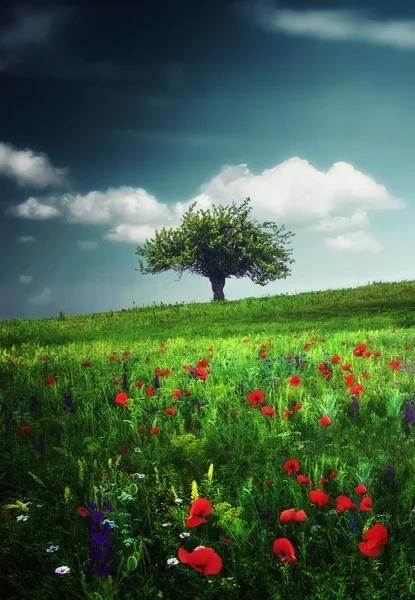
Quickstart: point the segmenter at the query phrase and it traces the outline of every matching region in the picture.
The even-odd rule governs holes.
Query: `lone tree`
[[[252,207],[245,208],[250,201],[249,197],[239,206],[214,208],[214,216],[208,211],[191,215],[196,202],[191,205],[187,214],[183,215],[183,222],[177,229],[163,227],[160,233],[156,230],[156,238],[146,242],[143,248],[137,245],[137,255],[145,257],[149,265],[145,269],[140,259],[140,269],[143,274],[155,274],[169,270],[180,271],[179,280],[185,270],[209,278],[214,296],[213,300],[225,300],[224,293],[225,279],[233,276],[237,278],[248,276],[253,282],[262,286],[276,279],[286,278],[290,271],[285,264],[296,262],[288,257],[290,252],[281,247],[286,238],[295,234],[288,232],[281,236],[275,223],[265,222],[261,225],[256,225],[248,219]],[[261,232],[260,228],[273,228],[273,233]]]

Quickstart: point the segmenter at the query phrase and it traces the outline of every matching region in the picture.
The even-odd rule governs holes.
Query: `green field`
[[[232,301],[141,307],[116,312],[30,321],[17,318],[0,322],[0,593],[3,600],[118,599],[153,599],[364,600],[415,598],[415,457],[415,280],[395,283],[375,283],[363,287]]]

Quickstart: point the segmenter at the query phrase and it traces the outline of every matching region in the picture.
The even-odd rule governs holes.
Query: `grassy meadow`
[[[3,600],[119,599],[212,600],[398,600],[415,597],[415,280],[395,283],[377,283],[357,288],[197,304],[164,304],[115,312],[30,321],[15,319],[0,322],[0,595]]]

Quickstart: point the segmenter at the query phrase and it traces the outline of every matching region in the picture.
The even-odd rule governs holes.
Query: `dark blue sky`
[[[194,199],[200,209],[239,202],[251,196],[252,219],[273,221],[296,234],[290,241],[294,261],[290,277],[261,287],[246,279],[226,281],[225,295],[228,299],[361,285],[369,281],[414,279],[415,171],[415,7],[406,2],[346,3],[312,2],[145,1],[102,5],[96,2],[2,2],[0,16],[0,319],[13,317],[36,318],[113,310],[157,302],[206,302],[213,298],[209,280],[186,273],[180,281],[173,270],[159,275],[141,275],[135,250],[164,226],[176,227]]]

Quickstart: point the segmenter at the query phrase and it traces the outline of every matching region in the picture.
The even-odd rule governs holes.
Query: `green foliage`
[[[0,360],[0,587],[5,598],[91,598],[95,600],[145,598],[217,598],[331,600],[400,598],[414,591],[412,558],[415,485],[414,430],[404,431],[403,405],[413,397],[414,282],[399,282],[351,289],[243,300],[221,305],[167,305],[113,314],[114,326],[87,315],[50,320],[0,324],[2,350]],[[86,583],[85,572],[90,562],[90,520],[76,511],[97,500],[98,490],[111,505],[112,574],[105,583],[96,575]],[[353,488],[364,482],[373,501],[373,511],[342,512],[310,506],[308,488],[285,474],[283,462],[297,457],[303,473],[311,478],[317,490],[320,476],[330,480],[323,487],[332,500],[342,493],[359,502]],[[166,560],[177,559],[179,546],[192,551],[198,545],[212,547],[224,560],[220,574],[205,577],[182,562],[167,567]],[[388,528],[389,540],[378,558],[364,557],[356,545],[365,538],[349,528],[353,516],[362,534],[377,521]],[[360,398],[361,422],[350,421],[350,389],[343,384],[342,362],[351,363],[357,377],[367,369],[369,378],[361,381],[366,393]],[[119,357],[127,348],[131,354],[125,358],[129,395],[136,399],[133,413],[113,404],[122,363],[108,362],[110,352]],[[303,407],[284,420],[262,416],[261,407],[251,410],[245,394],[262,388],[267,405],[275,407],[279,416],[297,402]],[[211,510],[206,523],[189,530],[185,524],[191,502],[197,497],[210,499]],[[285,565],[271,552],[274,539],[287,536],[297,552],[299,565]],[[193,364],[206,357],[211,373],[204,383],[182,374],[183,364]],[[313,368],[324,360],[324,349],[329,357],[339,353],[342,363],[330,366],[331,379],[313,376]],[[300,386],[293,389],[289,384],[287,354],[301,357]],[[152,398],[145,396],[156,366],[172,369]],[[281,510],[305,508],[308,519],[303,523],[279,523]],[[353,345],[372,339],[370,349],[381,353],[377,360],[353,357]],[[63,395],[73,371],[74,414],[62,414]],[[184,392],[176,402],[177,414],[173,419],[164,412],[176,387]],[[395,464],[397,487],[393,491],[385,485],[386,463]],[[41,432],[46,432],[45,460],[40,460],[33,446]],[[333,408],[332,427],[323,428],[318,424],[322,410]],[[186,422],[202,424],[195,434],[182,435]],[[394,373],[386,364],[399,354],[402,367]],[[29,411],[31,394],[38,396],[41,411]],[[44,388],[43,380],[50,374],[56,375],[57,385]],[[69,576],[54,574],[60,564],[71,568]],[[22,424],[33,426],[29,437],[18,434]],[[91,368],[76,370],[76,365],[90,359]],[[117,456],[118,446],[127,445],[129,454]],[[156,418],[159,435],[148,434]],[[223,331],[232,325],[232,334],[224,341]],[[52,358],[50,363],[39,362],[46,353]],[[164,355],[157,353],[160,342],[165,343]],[[305,350],[304,345],[314,337],[318,340]],[[60,550],[46,552],[51,543]],[[267,358],[256,360],[263,350]],[[142,379],[142,389],[133,385]]]
[[[176,229],[163,227],[159,233],[156,229],[156,237],[145,243],[144,247],[137,246],[137,255],[146,257],[148,265],[144,268],[143,261],[139,261],[142,274],[155,274],[172,269],[180,272],[179,279],[185,270],[212,279],[223,280],[232,276],[239,278],[249,276],[253,282],[263,286],[276,279],[286,278],[290,271],[286,264],[296,262],[288,258],[290,253],[281,247],[288,237],[295,235],[289,232],[281,235],[284,226],[278,228],[275,223],[268,222],[258,225],[250,221],[248,217],[252,207],[244,208],[250,200],[249,196],[240,206],[234,204],[230,207],[214,206],[214,214],[203,210],[195,214],[191,214],[196,202],[191,205],[188,212],[183,217],[183,223]],[[260,231],[260,228],[273,228],[273,234]]]

